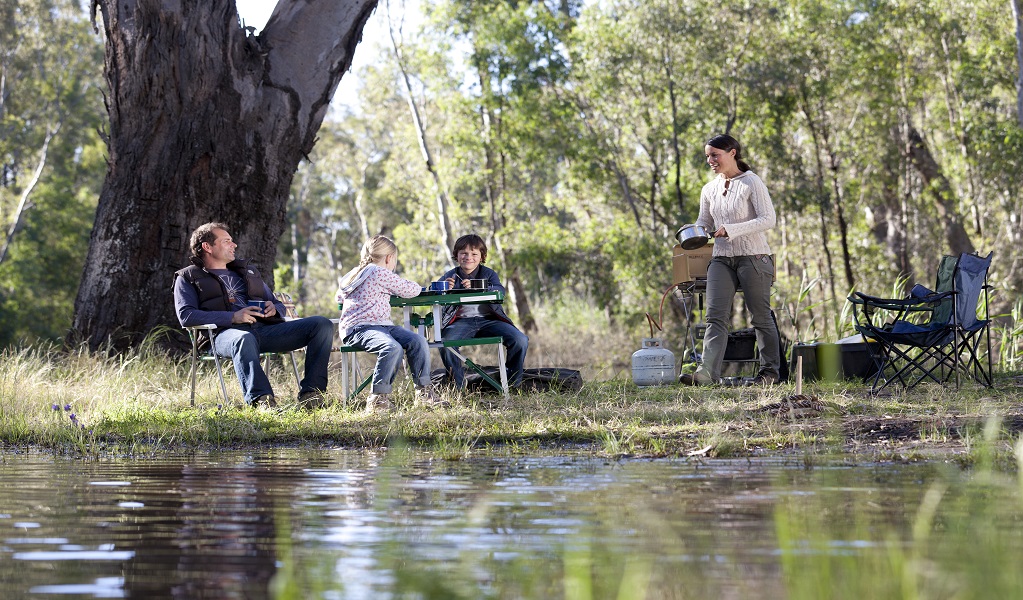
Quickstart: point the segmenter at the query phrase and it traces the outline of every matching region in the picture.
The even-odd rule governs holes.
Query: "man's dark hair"
[[[481,258],[480,264],[485,264],[487,256],[487,246],[484,240],[479,236],[475,234],[470,234],[459,237],[455,242],[452,254],[452,259],[457,265],[457,256],[459,252],[466,248],[480,250]]]
[[[190,242],[190,246],[193,257],[202,258],[205,252],[202,247],[202,243],[214,243],[216,239],[215,230],[219,229],[229,233],[228,225],[218,222],[211,222],[199,226],[191,235]]]

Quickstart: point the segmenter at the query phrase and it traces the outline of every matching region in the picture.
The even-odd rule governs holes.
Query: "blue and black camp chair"
[[[872,392],[879,392],[894,381],[909,389],[926,380],[942,384],[955,377],[957,390],[963,374],[989,388],[992,384],[990,359],[991,353],[989,323],[987,273],[992,260],[992,253],[985,257],[965,253],[957,257],[947,255],[940,261],[934,291],[917,284],[905,299],[883,299],[856,292],[847,298],[853,305],[857,331],[864,337],[877,371],[872,383]],[[977,315],[982,292],[984,317],[980,320]],[[981,348],[982,339],[986,341],[986,349]]]

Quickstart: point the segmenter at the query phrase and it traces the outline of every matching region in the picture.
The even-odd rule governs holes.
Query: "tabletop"
[[[390,307],[405,307],[491,303],[503,303],[505,296],[504,292],[499,290],[459,290],[441,293],[426,292],[412,298],[404,298],[392,296],[390,300]]]

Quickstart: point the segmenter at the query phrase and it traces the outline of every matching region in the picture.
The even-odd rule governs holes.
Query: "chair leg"
[[[347,400],[349,393],[348,360],[348,353],[341,353],[341,367],[342,387],[343,397]]]
[[[498,347],[498,361],[501,384],[505,400],[509,398],[509,390],[508,377],[506,365],[506,350],[504,344],[502,343],[497,345]]]
[[[298,373],[297,364],[294,351],[289,353],[297,386],[300,392],[301,390],[301,380]]]
[[[198,346],[196,336],[192,336],[192,346],[190,372],[191,386],[190,406],[195,407],[195,398],[196,380],[198,357]]]
[[[222,393],[224,398],[225,408],[230,404],[230,401],[227,392],[226,387],[226,383],[223,374],[223,370],[220,363],[220,357],[215,355],[214,356],[214,361],[216,365],[217,371]]]

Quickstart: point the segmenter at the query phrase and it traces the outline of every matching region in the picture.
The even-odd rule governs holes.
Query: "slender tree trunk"
[[[520,325],[526,333],[535,331],[536,325],[527,296],[516,269],[512,268],[512,256],[510,250],[506,250],[501,241],[501,232],[504,220],[503,212],[499,206],[501,196],[504,192],[503,172],[499,178],[498,170],[503,171],[503,161],[499,164],[494,158],[494,148],[499,142],[494,141],[494,118],[486,102],[491,96],[488,73],[480,67],[479,72],[482,94],[480,109],[486,173],[484,193],[489,206],[494,247],[503,264],[510,270],[506,275],[507,287],[509,298],[516,306]]]
[[[678,120],[677,99],[673,74],[669,61],[665,58],[665,68],[668,81],[668,86],[672,124],[672,136],[673,162],[675,177],[675,182],[674,187],[675,197],[679,212],[683,219],[687,219],[689,215],[685,215],[684,197],[681,187],[681,162],[682,162],[679,138],[681,127]]]
[[[361,171],[361,184],[353,200],[354,208],[359,220],[359,229],[362,240],[367,240],[371,237],[368,220],[365,208],[365,192],[368,180],[368,173],[370,165],[368,161],[363,167]]]
[[[277,243],[284,231],[289,188],[300,159],[309,153],[338,83],[351,64],[353,53],[377,0],[338,0],[334,2],[280,0],[261,35],[249,37],[239,23],[235,0],[205,0],[199,3],[164,0],[93,0],[92,13],[101,12],[106,43],[107,106],[109,118],[108,165],[75,309],[71,341],[86,340],[92,349],[109,342],[114,349],[136,345],[148,331],[159,325],[177,326],[170,290],[173,271],[188,264],[188,236],[197,225],[214,220],[226,222],[240,245],[239,256],[253,259],[272,284]]]
[[[0,265],[5,260],[17,229],[20,224],[24,212],[31,208],[29,199],[40,179],[47,160],[49,144],[61,128],[63,122],[59,122],[52,130],[47,130],[39,155],[39,161],[30,180],[22,192],[16,209],[0,252]]]
[[[622,192],[622,196],[630,210],[638,228],[643,228],[642,219],[631,190],[631,186],[625,173],[615,157],[621,153],[615,148],[606,146],[604,141],[606,136],[598,133],[592,123],[590,116],[592,112],[590,107],[576,94],[570,101],[583,116],[581,120],[587,131],[596,143],[607,155],[603,161],[603,166],[613,174]],[[554,90],[555,95],[559,94],[558,90]]]
[[[823,152],[821,137],[818,126],[815,120],[805,85],[801,89],[801,107],[813,140],[816,168],[815,185],[817,190],[821,233],[821,249],[826,261],[827,274],[825,279],[828,283],[831,296],[832,311],[825,311],[825,318],[832,313],[837,314],[837,304],[838,300],[835,285],[835,274],[833,268],[833,260],[830,250],[830,234],[828,220],[828,214],[829,196],[824,181],[824,167],[821,157]]]
[[[609,160],[610,164],[621,189],[623,197],[630,208],[638,228],[642,228],[642,220],[632,192],[628,177],[613,158]]]
[[[855,279],[853,271],[848,231],[849,227],[844,211],[844,195],[839,176],[840,166],[841,161],[830,140],[829,130],[826,124],[823,129],[825,149],[829,158],[829,172],[835,201],[836,217],[838,224],[844,270],[848,290],[855,289]]]
[[[903,151],[924,181],[925,189],[930,190],[933,195],[939,218],[943,221],[946,239],[951,252],[955,254],[974,252],[975,248],[963,224],[963,220],[956,206],[956,199],[950,183],[944,174],[940,166],[934,158],[921,134],[907,119],[907,142]]]
[[[1016,39],[1017,72],[1016,79],[1017,101],[1017,120],[1020,127],[1023,127],[1023,14],[1021,14],[1021,8],[1020,0],[1009,0],[1014,19]]]
[[[432,158],[427,139],[427,134],[414,99],[410,78],[405,66],[405,61],[391,25],[390,8],[389,0],[386,5],[388,12],[388,27],[391,44],[400,73],[408,104],[426,169],[430,173],[437,191],[438,223],[440,228],[441,250],[441,256],[445,256],[451,251],[455,242],[449,216],[449,201],[443,183]]]

